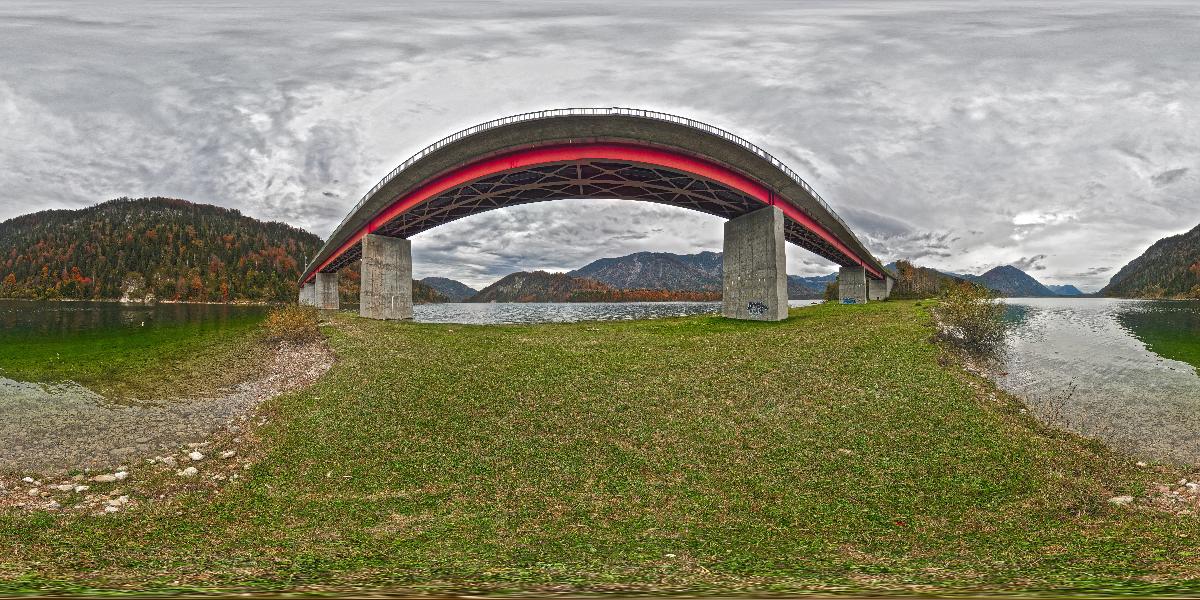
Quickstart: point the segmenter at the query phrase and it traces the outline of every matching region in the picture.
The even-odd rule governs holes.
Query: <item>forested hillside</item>
[[[0,223],[0,297],[47,299],[144,299],[202,301],[294,301],[303,258],[314,255],[323,242],[315,235],[283,223],[258,221],[235,210],[165,198],[121,199],[78,210],[51,210],[29,214]]]
[[[1179,298],[1200,298],[1200,225],[1188,232],[1161,239],[1152,245],[1145,253],[1122,268],[1100,292],[1103,296],[1160,298],[1172,297]]]

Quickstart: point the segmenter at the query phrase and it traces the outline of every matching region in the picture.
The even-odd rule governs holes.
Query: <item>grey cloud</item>
[[[1160,187],[1168,185],[1178,180],[1186,174],[1190,170],[1187,168],[1178,168],[1161,172],[1151,177],[1151,180],[1155,185]]]
[[[1048,257],[1044,253],[1030,257],[1022,257],[1011,264],[1016,267],[1022,270],[1045,270],[1046,266],[1040,263]]]
[[[365,190],[408,155],[445,134],[497,116],[555,106],[630,105],[681,113],[725,127],[769,149],[815,185],[881,259],[916,258],[949,271],[1049,255],[1037,265],[1080,275],[1079,285],[1102,285],[1103,272],[1091,273],[1099,246],[1115,262],[1138,254],[1164,232],[1200,220],[1200,180],[1176,166],[1200,161],[1200,78],[1193,61],[1200,53],[1200,5],[1183,2],[1056,1],[1015,6],[974,3],[743,2],[734,11],[721,3],[613,1],[599,5],[553,2],[357,2],[335,8],[316,0],[195,6],[121,0],[101,4],[12,0],[0,11],[0,189],[0,219],[47,207],[76,207],[120,195],[161,194],[234,206],[255,217],[284,220],[326,236]],[[515,268],[572,268],[591,258],[644,249],[692,251],[720,248],[720,220],[661,207],[563,202],[473,216],[416,237],[417,272],[483,278]],[[811,275],[831,265],[789,248],[789,263]],[[1031,226],[1013,226],[1014,215],[1034,213],[1067,217]]]

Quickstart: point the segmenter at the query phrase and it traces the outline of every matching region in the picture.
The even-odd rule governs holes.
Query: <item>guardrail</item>
[[[413,164],[429,154],[466,137],[501,126],[513,123],[553,117],[584,115],[625,115],[671,122],[707,132],[737,144],[766,160],[796,182],[807,192],[838,222],[860,247],[865,247],[849,227],[832,208],[807,182],[781,161],[762,148],[729,131],[689,118],[662,112],[639,109],[616,107],[601,108],[575,108],[553,109],[523,113],[488,121],[454,133],[426,146],[396,167],[371,188],[347,214],[334,231],[339,231],[358,210],[380,189]],[[315,260],[306,267],[305,277],[310,274]]]

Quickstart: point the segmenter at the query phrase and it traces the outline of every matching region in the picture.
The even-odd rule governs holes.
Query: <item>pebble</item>
[[[60,485],[52,486],[56,489],[61,492],[72,492],[75,486],[72,484],[62,484]]]
[[[220,458],[225,459],[230,459],[236,456],[236,450],[227,450],[220,453]]]
[[[180,476],[191,477],[197,475],[199,470],[194,467],[190,466],[176,473]]]
[[[1116,496],[1109,499],[1109,502],[1115,505],[1122,506],[1126,506],[1132,504],[1134,500],[1133,496],[1125,495],[1120,496]]]
[[[110,474],[102,474],[93,477],[92,480],[99,483],[109,483],[117,481],[116,475]]]
[[[57,510],[61,508],[61,504],[56,501],[52,501],[45,507],[49,510]]]
[[[28,495],[32,497],[36,497],[40,494],[40,490],[36,488],[34,488],[29,490]]]
[[[83,485],[75,485],[73,489],[73,491],[77,493],[81,493],[89,490],[91,486]]]
[[[119,471],[114,473],[113,477],[117,480],[125,480],[128,476],[128,472],[124,471]]]
[[[193,451],[188,454],[189,459],[193,461],[200,461],[205,458],[204,454],[198,451]]]
[[[119,511],[119,507],[110,505],[109,506],[105,506],[104,511],[106,513],[115,513]]]
[[[177,463],[174,457],[166,456],[168,457],[163,457],[159,459],[159,462],[170,467],[174,467]]]
[[[35,480],[31,477],[26,476],[22,480],[23,482],[28,483],[35,483]]]
[[[1141,461],[1137,461],[1136,466],[1140,468],[1144,468],[1148,466],[1148,463]]]

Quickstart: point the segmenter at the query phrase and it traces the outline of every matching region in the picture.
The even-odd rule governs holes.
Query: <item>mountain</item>
[[[340,302],[344,305],[358,305],[360,300],[361,275],[360,271],[361,261],[355,261],[340,270],[338,282]],[[453,301],[438,290],[420,280],[412,280],[412,296],[414,304],[441,303]]]
[[[418,281],[422,284],[431,288],[442,295],[450,302],[463,302],[476,294],[480,291],[456,280],[440,277],[427,277]]]
[[[822,298],[829,283],[836,281],[837,277],[837,273],[833,273],[826,275],[805,277],[794,275],[787,275],[787,290],[789,299],[817,299]]]
[[[986,287],[1005,297],[1051,297],[1057,294],[1018,268],[1010,265],[1004,265],[992,269],[979,276],[970,276],[970,280]]]
[[[1081,296],[1085,294],[1073,285],[1068,284],[1066,285],[1046,285],[1046,287],[1059,296]]]
[[[720,291],[702,291],[638,289],[627,290],[617,289],[595,280],[577,277],[564,273],[549,273],[542,271],[513,273],[486,287],[470,298],[468,302],[601,302],[682,300],[695,301],[720,300]]]
[[[1200,225],[1188,232],[1161,239],[1149,247],[1146,252],[1119,270],[1098,294],[1102,296],[1160,298],[1167,297],[1190,298],[1200,298]]]
[[[720,253],[706,251],[696,254],[684,255],[662,252],[642,252],[614,258],[602,258],[576,270],[568,272],[569,276],[591,279],[617,289],[650,289],[708,291],[720,290],[722,286],[722,258]]]
[[[599,259],[566,275],[591,279],[620,290],[650,290],[718,292],[722,289],[723,265],[721,252],[704,251],[696,254],[683,255],[664,252],[641,252],[619,257]],[[836,273],[814,277],[788,276],[789,299],[820,298],[829,282],[836,279]]]
[[[308,232],[279,222],[264,222],[241,214],[236,210],[166,198],[121,198],[78,210],[50,210],[28,214],[0,223],[0,297],[51,299],[142,299],[152,295],[161,300],[218,301],[294,301],[303,258],[316,254],[323,240]]]

